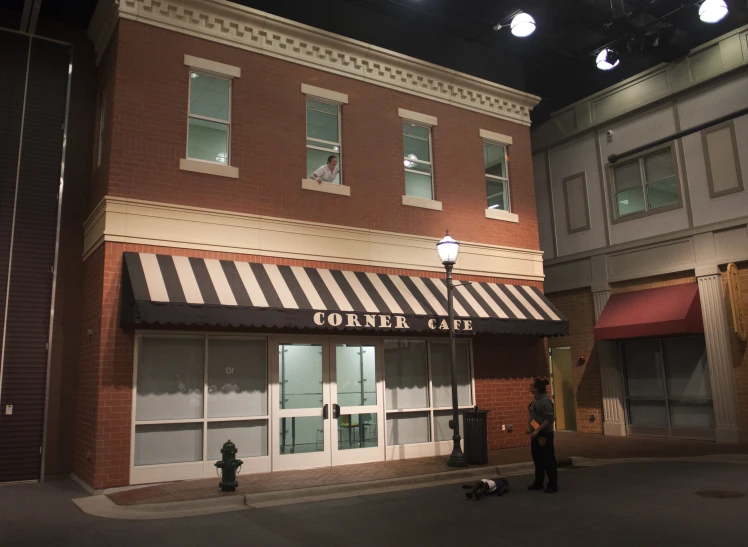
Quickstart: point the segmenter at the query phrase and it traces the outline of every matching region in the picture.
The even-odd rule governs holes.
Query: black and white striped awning
[[[205,325],[313,329],[368,330],[403,332],[447,331],[447,287],[444,279],[325,269],[139,253],[124,253],[121,322],[126,327],[141,325]],[[569,323],[537,288],[519,285],[472,282],[456,287],[454,302],[457,331],[467,333],[507,333],[546,336],[566,335]]]

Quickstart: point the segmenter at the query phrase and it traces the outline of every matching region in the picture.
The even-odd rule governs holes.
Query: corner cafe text
[[[350,313],[335,313],[315,312],[313,318],[315,324],[319,326],[329,325],[335,327],[341,326],[355,328],[396,329],[404,330],[412,328],[408,325],[406,317],[397,315],[360,314]],[[446,319],[430,318],[428,321],[428,327],[432,330],[448,330],[448,323]],[[454,319],[454,327],[456,331],[472,331],[473,327],[472,320],[464,319]]]

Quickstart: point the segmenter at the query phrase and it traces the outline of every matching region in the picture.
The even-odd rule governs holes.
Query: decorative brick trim
[[[540,101],[539,97],[403,55],[223,0],[100,0],[89,29],[98,56],[104,50],[112,33],[105,30],[112,26],[112,11],[120,17],[191,35],[363,81],[529,126],[531,109]]]

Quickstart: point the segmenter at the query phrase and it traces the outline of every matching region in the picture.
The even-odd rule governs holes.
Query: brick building
[[[731,443],[748,441],[748,367],[744,322],[739,315],[748,305],[748,216],[748,195],[743,184],[748,176],[748,114],[746,37],[748,30],[745,26],[701,46],[677,62],[660,65],[554,113],[554,119],[533,129],[533,152],[540,231],[546,273],[545,290],[550,300],[569,318],[569,337],[549,339],[560,428],[611,435],[645,435],[705,439]],[[732,293],[728,289],[728,271],[734,271]]]
[[[529,378],[547,375],[545,337],[566,334],[567,321],[544,295],[528,117],[537,97],[237,5],[196,0],[183,10],[176,3],[99,2],[89,29],[97,60],[95,143],[82,253],[82,312],[75,412],[74,473],[94,488],[212,476],[220,445],[229,437],[237,444],[247,473],[444,454],[451,452],[449,355],[446,340],[446,284],[435,246],[446,230],[461,243],[455,299],[460,407],[489,409],[489,449],[528,445],[524,432]]]

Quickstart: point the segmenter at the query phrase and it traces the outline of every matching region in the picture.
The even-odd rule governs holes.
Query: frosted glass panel
[[[264,340],[210,339],[208,345],[208,418],[229,417],[258,416],[267,415],[267,367]]]
[[[386,400],[386,409],[426,408],[429,406],[428,389],[428,378],[427,349],[425,341],[395,341],[389,340],[384,343]]]
[[[353,346],[337,345],[336,350],[336,372],[337,398],[339,406],[377,406],[375,359],[375,348],[371,346]]]
[[[228,121],[229,117],[229,89],[230,81],[223,79],[192,72],[190,80],[190,114]]]
[[[619,217],[643,211],[645,210],[644,203],[644,193],[643,188],[639,187],[628,190],[616,194],[616,199]]]
[[[429,200],[433,198],[432,190],[431,175],[423,175],[406,171],[405,175],[406,195],[414,197],[418,197]]]
[[[322,368],[322,350],[320,345],[279,345],[280,409],[295,409],[322,408],[323,401]]]
[[[667,381],[668,397],[711,397],[711,387],[705,341],[703,337],[663,339],[663,347],[665,355],[665,365]]]
[[[505,151],[504,147],[502,146],[484,141],[484,165],[486,174],[503,178],[507,178]]]
[[[667,415],[665,401],[653,401],[629,400],[629,417],[631,425],[644,426],[656,426],[667,427]]]
[[[672,427],[699,428],[715,428],[714,412],[711,399],[706,400],[669,400],[671,423]]]
[[[246,421],[216,422],[208,424],[207,438],[208,460],[220,460],[222,456],[220,451],[224,443],[230,440],[237,446],[238,451],[237,458],[244,458],[268,456],[268,433],[267,420],[258,420],[256,421]]]
[[[662,374],[662,356],[660,352],[660,343],[656,340],[626,342],[623,344],[628,395],[634,397],[664,397],[664,384]]]
[[[191,424],[176,424],[138,425],[135,429],[135,466],[187,462],[203,461],[203,456],[202,452],[203,422]]]
[[[228,164],[228,136],[229,126],[225,124],[208,121],[200,119],[190,118],[188,132],[188,157],[194,159]]]
[[[448,343],[434,342],[431,345],[431,363],[433,404],[434,408],[445,407],[452,407],[452,401],[450,347]],[[471,387],[471,378],[469,360],[469,344],[459,341],[456,345],[456,356],[458,391],[458,406],[472,406]]]
[[[671,178],[647,185],[648,202],[650,210],[672,204],[677,203],[679,193],[677,180],[673,176]]]
[[[332,105],[311,100],[307,100],[307,137],[335,143],[339,142],[338,124],[338,106]]]
[[[510,211],[509,204],[507,182],[489,178],[486,179],[487,191],[487,197],[488,207],[505,211]]]
[[[449,426],[449,422],[452,418],[452,411],[434,411],[434,429],[435,441],[451,441],[453,436],[453,431]],[[459,413],[460,434],[463,440],[465,436],[464,421],[464,417],[462,412]]]
[[[279,422],[280,450],[281,455],[324,451],[324,429],[327,425],[322,416],[315,416],[311,417],[297,417],[279,418]]]
[[[387,414],[387,444],[390,446],[423,443],[430,442],[430,435],[429,412],[413,412],[411,413]]]
[[[630,163],[613,168],[614,174],[615,189],[618,192],[633,188],[642,188],[640,167],[638,160],[634,162]]]
[[[175,337],[169,338],[143,337],[140,344],[137,376],[136,421],[203,418],[204,360],[204,344],[202,338],[196,339]]]
[[[674,176],[674,169],[671,152],[669,149],[647,157],[644,159],[644,163],[646,178],[649,183],[669,178]]]

